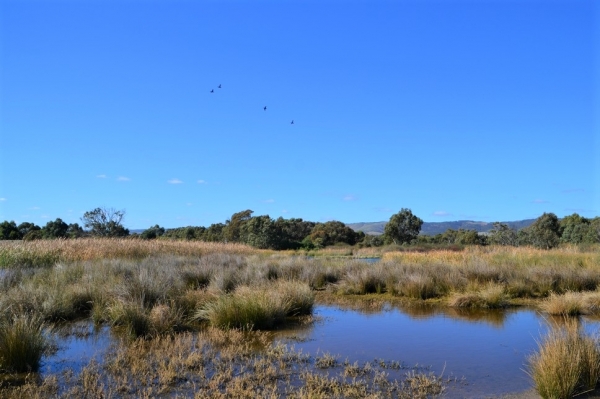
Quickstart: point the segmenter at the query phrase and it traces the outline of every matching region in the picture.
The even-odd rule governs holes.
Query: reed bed
[[[461,251],[440,250],[425,252],[387,252],[382,255],[382,260],[390,260],[414,264],[427,264],[440,263],[448,265],[460,266],[484,262],[493,266],[507,266],[511,268],[527,268],[532,266],[594,268],[600,266],[600,252],[597,247],[592,247],[583,252],[581,248],[576,246],[566,246],[548,250],[544,250],[527,247],[485,246],[467,246]]]
[[[198,256],[224,253],[229,254],[246,255],[261,252],[246,245],[230,243],[214,243],[198,241],[152,240],[144,240],[128,238],[121,239],[111,238],[88,238],[84,239],[69,239],[22,241],[0,241],[0,268],[23,267],[46,267],[51,266],[58,262],[68,262],[107,259],[142,259],[146,257],[159,255]]]

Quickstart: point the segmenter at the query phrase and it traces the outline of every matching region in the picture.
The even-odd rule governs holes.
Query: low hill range
[[[458,221],[442,222],[424,222],[422,226],[420,234],[425,235],[430,235],[443,234],[447,229],[457,230],[461,229],[468,230],[474,230],[480,233],[489,233],[493,228],[493,223],[477,221],[463,220]],[[361,231],[366,234],[375,235],[379,235],[383,234],[386,221],[379,222],[350,223],[346,225],[356,231]],[[507,225],[512,229],[519,230],[532,224],[536,219],[528,219],[524,220],[507,222],[500,222]],[[132,229],[129,233],[136,234],[141,234],[146,229]]]
[[[493,228],[493,222],[487,222],[463,220],[458,221],[440,222],[424,222],[421,228],[420,234],[425,235],[430,235],[443,234],[447,229],[457,230],[461,229],[468,230],[474,230],[480,233],[489,233]],[[383,234],[385,226],[387,222],[383,221],[381,222],[351,223],[346,225],[356,231],[361,231],[366,234],[375,235],[379,235]],[[530,226],[536,219],[527,219],[525,220],[506,222],[500,222],[508,225],[511,229],[518,230]]]

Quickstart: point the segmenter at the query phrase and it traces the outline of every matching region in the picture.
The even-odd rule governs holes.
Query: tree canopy
[[[91,211],[85,212],[81,219],[85,228],[90,230],[90,235],[102,237],[123,237],[129,235],[129,230],[123,227],[121,223],[125,215],[125,210],[118,211],[111,208],[104,208],[98,207]]]
[[[399,213],[394,214],[384,228],[384,234],[386,242],[390,243],[401,244],[408,243],[417,238],[421,229],[423,222],[423,220],[414,215],[410,209],[402,208]]]

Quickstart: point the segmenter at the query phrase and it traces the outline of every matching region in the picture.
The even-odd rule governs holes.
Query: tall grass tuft
[[[312,313],[314,302],[314,296],[308,284],[296,281],[277,280],[253,286],[239,286],[233,293],[222,295],[211,301],[204,303],[196,313],[195,318],[199,320],[205,320],[215,327],[227,329],[231,328],[244,329],[269,330],[285,322],[286,316],[293,316],[308,315]]]
[[[476,291],[470,291],[462,293],[455,293],[450,296],[448,303],[450,307],[469,308],[473,308],[494,309],[507,307],[509,305],[508,298],[502,285],[491,283]]]
[[[537,392],[545,399],[555,398],[557,399],[570,398],[574,395],[595,388],[600,378],[600,351],[596,340],[582,333],[577,321],[566,318],[564,326],[554,328],[540,344],[538,352],[530,357],[528,373],[534,381]]]
[[[422,273],[416,273],[414,274],[410,274],[398,282],[395,287],[395,291],[400,295],[415,299],[426,299],[438,297],[440,294],[439,289],[433,277]]]
[[[314,294],[308,284],[297,281],[288,281],[278,280],[271,289],[271,285],[266,285],[264,289],[268,291],[272,290],[277,297],[279,302],[286,307],[286,316],[293,316],[308,315],[312,314],[315,298]]]
[[[232,328],[253,330],[251,329],[264,330],[268,330],[283,322],[288,311],[288,307],[276,298],[265,291],[252,291],[249,289],[238,289],[235,293],[221,296],[214,301],[207,303],[196,312],[196,318],[200,320],[205,320],[209,321],[210,325],[219,328],[227,329]]]
[[[0,370],[10,372],[34,372],[38,370],[40,366],[42,356],[47,347],[47,343],[43,333],[44,325],[40,317],[28,313],[13,316],[0,321]]]
[[[576,316],[585,313],[585,303],[584,294],[572,292],[569,291],[561,295],[551,293],[550,296],[543,301],[540,306],[542,310],[551,315]]]
[[[149,315],[143,307],[136,303],[131,303],[117,302],[107,308],[107,318],[113,326],[119,327],[125,331],[131,338],[144,338],[149,337],[152,331],[151,328],[151,321]]]

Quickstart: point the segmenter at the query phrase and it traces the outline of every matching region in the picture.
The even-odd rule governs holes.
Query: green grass
[[[44,325],[40,317],[29,314],[20,314],[0,321],[0,371],[9,372],[34,372],[39,369],[42,356],[47,347],[47,343],[43,333]]]
[[[200,320],[207,320],[211,326],[227,329],[232,328],[254,330],[267,330],[272,329],[276,326],[283,323],[285,316],[288,311],[288,307],[266,292],[264,291],[250,292],[252,291],[242,292],[239,291],[233,294],[223,295],[219,297],[214,301],[205,304],[196,314],[196,318]]]

